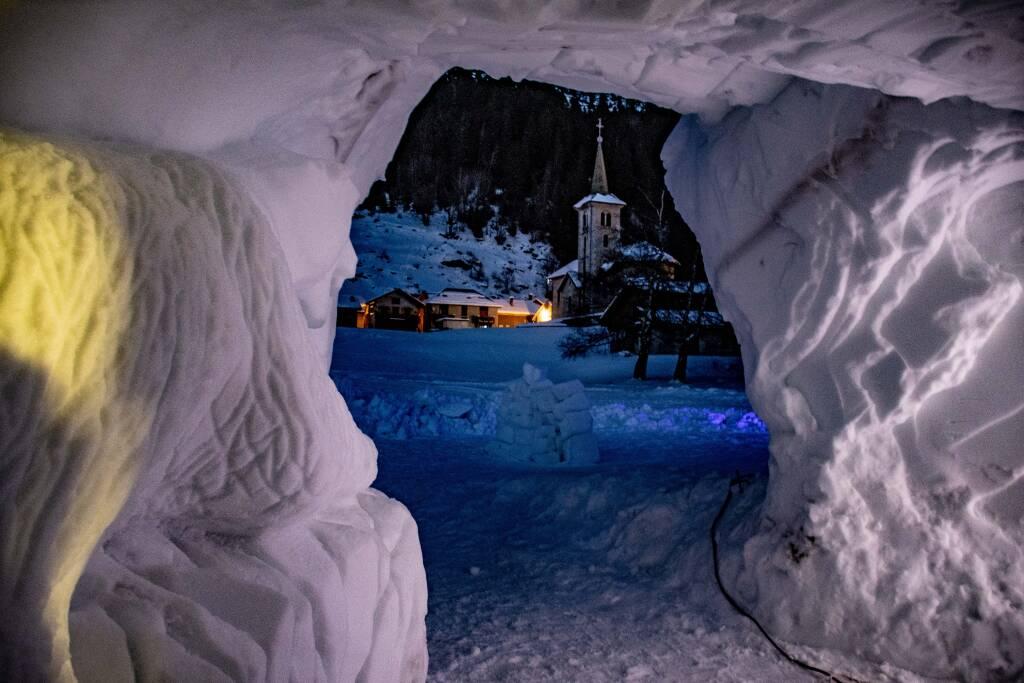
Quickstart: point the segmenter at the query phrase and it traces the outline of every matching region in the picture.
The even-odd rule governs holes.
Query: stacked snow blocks
[[[496,438],[489,449],[495,455],[514,460],[544,464],[589,464],[597,461],[598,453],[589,401],[579,380],[574,380],[557,384],[546,378],[543,371],[527,363],[524,367],[523,378],[512,382],[498,407]]]

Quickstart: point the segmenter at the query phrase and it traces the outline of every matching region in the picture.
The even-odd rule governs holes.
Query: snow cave
[[[401,503],[374,489],[378,449],[357,427],[329,375],[338,290],[356,270],[346,222],[394,152],[411,111],[441,74],[455,66],[640,99],[686,113],[662,150],[668,188],[699,239],[719,305],[741,341],[748,399],[770,431],[770,475],[762,504],[737,510],[723,550],[723,577],[771,633],[816,662],[871,680],[1015,680],[1024,673],[1024,200],[1024,13],[1015,3],[749,2],[284,2],[217,4],[82,1],[0,3],[0,401],[0,549],[0,677],[11,680],[240,680],[421,681],[427,677],[427,585],[415,519]],[[624,661],[618,679],[715,680],[714,672],[693,675]],[[711,514],[725,492],[724,480],[692,491]],[[707,560],[681,551],[680,564]]]

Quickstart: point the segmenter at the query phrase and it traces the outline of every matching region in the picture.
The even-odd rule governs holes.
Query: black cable
[[[800,668],[828,677],[828,681],[852,681],[856,683],[856,679],[850,677],[837,675],[807,663],[791,655],[777,643],[756,618],[745,609],[732,597],[723,584],[720,574],[717,535],[717,529],[733,497],[733,487],[738,486],[742,491],[742,486],[749,478],[738,474],[730,481],[727,494],[710,528],[710,537],[712,548],[714,576],[721,593],[736,612],[750,620],[775,649],[787,660]]]

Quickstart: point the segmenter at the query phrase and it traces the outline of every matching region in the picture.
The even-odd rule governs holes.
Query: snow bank
[[[773,471],[760,531],[746,546],[743,594],[777,633],[792,640],[847,649],[938,677],[994,678],[1018,676],[1024,666],[1024,519],[1024,454],[1019,447],[1024,431],[1024,345],[1024,264],[1020,204],[1024,186],[1024,116],[961,101],[923,104],[847,87],[793,84],[770,104],[738,111],[712,127],[684,119],[664,149],[671,187],[684,216],[698,232],[717,300],[741,340],[751,402],[772,433]]]
[[[269,224],[232,177],[191,156],[4,135],[0,147],[3,240],[10,245],[0,300],[3,315],[4,401],[19,400],[5,407],[0,449],[3,454],[2,570],[0,671],[6,680],[35,680],[79,677],[193,680],[329,680],[422,678],[427,663],[424,642],[425,584],[415,524],[403,506],[367,488],[376,475],[375,448],[356,428],[308,336],[294,332],[306,326],[281,250]]]
[[[547,378],[541,369],[527,363],[523,367],[523,378],[510,384],[499,406],[495,440],[488,449],[493,455],[510,460],[547,464],[567,463],[580,465],[595,463],[598,458],[598,447],[593,432],[593,420],[590,410],[590,402],[585,393],[582,383],[576,380],[556,384]]]
[[[435,437],[442,435],[485,435],[494,433],[496,421],[496,397],[492,391],[465,391],[435,386],[402,386],[389,390],[379,386],[370,387],[367,382],[358,382],[346,377],[338,380],[337,385],[361,430],[373,437],[398,439]]]

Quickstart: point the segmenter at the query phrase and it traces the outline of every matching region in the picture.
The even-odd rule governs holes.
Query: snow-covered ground
[[[779,658],[753,627],[732,612],[713,585],[708,529],[735,471],[754,475],[753,483],[729,513],[723,535],[736,549],[765,493],[768,433],[750,407],[733,371],[735,359],[693,358],[690,374],[704,377],[695,386],[669,383],[674,357],[653,358],[653,382],[629,380],[633,359],[613,354],[563,362],[555,344],[565,329],[538,327],[420,334],[374,330],[338,329],[332,374],[360,426],[374,437],[379,450],[377,487],[407,505],[418,522],[429,588],[427,625],[431,681],[788,681],[815,680]],[[507,382],[520,376],[525,361],[546,368],[553,379],[583,378],[592,406],[601,459],[595,466],[543,467],[498,460],[485,449],[495,433],[495,408]],[[815,661],[837,662],[833,654],[816,652]],[[841,662],[843,671],[863,670],[862,665]]]
[[[485,229],[483,237],[478,239],[465,226],[453,237],[445,237],[445,215],[440,212],[434,214],[426,226],[416,213],[400,211],[395,213],[374,213],[358,212],[353,216],[350,237],[359,261],[357,275],[345,282],[339,296],[339,305],[348,306],[376,297],[398,286],[413,294],[420,292],[436,293],[447,287],[471,288],[494,297],[513,292],[518,298],[529,294],[544,295],[544,265],[551,250],[547,243],[531,241],[530,236],[522,232],[495,239],[496,229],[491,224]],[[502,280],[511,287],[506,293]]]

